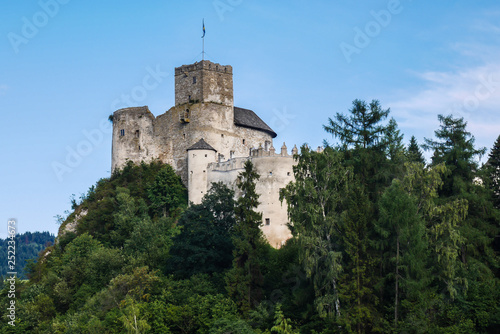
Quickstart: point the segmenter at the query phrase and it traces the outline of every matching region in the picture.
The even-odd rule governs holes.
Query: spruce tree
[[[486,150],[485,148],[476,149],[474,146],[475,139],[470,132],[466,131],[467,122],[462,118],[455,118],[451,115],[447,116],[437,115],[440,122],[440,129],[435,131],[436,140],[425,138],[424,149],[433,151],[432,166],[444,163],[452,172],[444,180],[444,185],[441,194],[447,196],[457,195],[467,191],[467,186],[471,184],[478,168],[478,163],[475,158],[484,154]]]
[[[488,173],[490,178],[490,187],[493,192],[495,208],[500,209],[500,136],[499,136],[490,152],[489,157],[487,164]]]
[[[244,169],[239,175],[237,179],[237,183],[240,194],[235,207],[235,213],[236,223],[233,241],[234,246],[233,255],[233,266],[226,276],[227,289],[230,295],[236,302],[242,312],[246,313],[255,305],[259,302],[262,296],[262,291],[263,277],[260,268],[258,253],[265,241],[260,226],[262,223],[262,214],[255,211],[259,204],[258,200],[259,196],[256,192],[256,182],[260,177],[256,171],[251,160],[247,160],[244,165]]]
[[[411,162],[416,162],[425,164],[425,160],[422,152],[420,149],[416,139],[415,136],[412,136],[409,143],[407,151],[407,160]]]

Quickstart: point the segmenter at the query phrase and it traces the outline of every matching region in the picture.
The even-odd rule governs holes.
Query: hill
[[[15,270],[9,270],[6,261],[2,261],[0,264],[0,276],[5,277],[7,272],[15,271],[20,279],[27,279],[25,268],[28,260],[37,260],[39,253],[47,247],[53,244],[55,237],[48,232],[26,232],[21,234],[17,234],[15,239],[16,243],[16,266]],[[3,259],[7,259],[8,247],[8,239],[0,239],[0,257]]]

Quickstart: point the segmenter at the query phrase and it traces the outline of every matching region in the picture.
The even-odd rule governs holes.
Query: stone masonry
[[[285,187],[288,182],[293,181],[293,156],[289,155],[284,144],[279,153],[275,152],[272,141],[276,136],[275,132],[251,110],[233,106],[233,90],[232,67],[218,64],[205,60],[189,65],[184,65],[175,69],[175,105],[163,114],[156,117],[150,112],[147,106],[126,108],[115,111],[113,115],[112,159],[112,171],[123,167],[129,160],[137,164],[143,161],[147,162],[157,159],[169,164],[175,169],[188,189],[189,202],[199,203],[209,188],[211,183],[222,181],[236,191],[236,178],[246,160],[251,159],[261,177],[256,187],[261,204],[257,210],[263,213],[262,231],[272,246],[279,247],[291,236],[287,224],[286,203],[279,202],[279,189]],[[291,154],[296,153],[296,146]]]

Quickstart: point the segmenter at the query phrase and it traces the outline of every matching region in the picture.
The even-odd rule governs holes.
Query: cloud
[[[430,71],[414,74],[420,81],[420,88],[410,91],[400,91],[393,94],[393,99],[388,104],[391,108],[391,113],[398,121],[400,127],[427,137],[433,137],[429,129],[436,130],[439,125],[437,118],[438,114],[448,115],[452,114],[456,117],[463,117],[468,124],[466,129],[476,137],[477,147],[485,147],[490,148],[500,133],[500,60],[454,71]]]

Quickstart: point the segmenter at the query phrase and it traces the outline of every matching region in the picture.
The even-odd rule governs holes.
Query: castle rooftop
[[[218,151],[215,149],[210,145],[202,138],[197,142],[188,148],[187,147],[187,151],[192,150],[212,150],[216,152]]]
[[[266,132],[272,136],[274,139],[277,135],[254,111],[247,109],[236,107],[234,107],[234,124],[245,127],[255,129]]]

